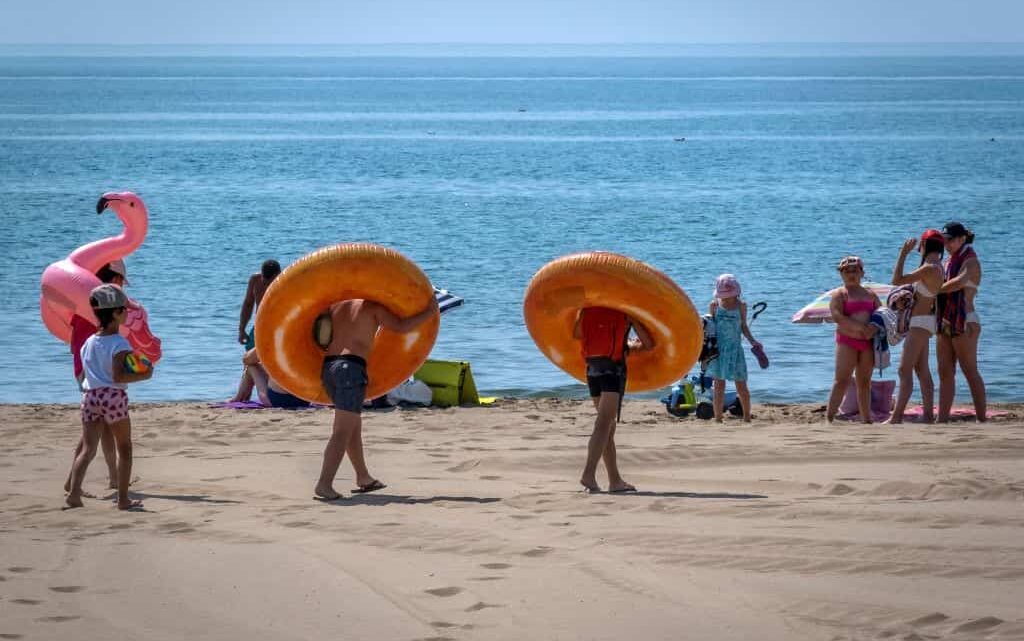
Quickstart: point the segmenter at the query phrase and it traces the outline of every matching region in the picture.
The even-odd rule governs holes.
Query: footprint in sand
[[[412,641],[458,641],[452,637],[440,636],[436,636],[432,637],[418,638]]]
[[[482,462],[478,459],[472,459],[456,465],[452,467],[446,469],[446,471],[454,473],[467,471],[476,467]]]
[[[942,613],[936,612],[918,618],[908,622],[908,625],[914,627],[918,627],[934,625],[946,621],[949,617]]]
[[[294,522],[285,523],[283,527],[294,528],[299,528],[311,526],[315,524],[310,521],[292,521]]]
[[[483,602],[478,602],[473,605],[465,609],[465,612],[476,612],[488,608],[500,608],[505,606],[498,604],[490,604]]]
[[[20,566],[16,566],[7,568],[9,572],[18,573],[26,573],[30,572],[34,569],[30,567]]]
[[[482,480],[494,481],[499,480],[503,477],[500,476],[488,475],[478,477]]]
[[[442,621],[436,621],[429,623],[432,627],[445,629],[446,628],[452,628],[459,627],[458,624]]]
[[[483,576],[479,577],[471,577],[470,580],[477,581],[495,581],[504,580],[508,577],[500,576]]]
[[[43,602],[42,601],[33,599],[12,599],[10,602],[23,605],[37,605]]]
[[[486,563],[480,564],[480,568],[481,567],[494,570],[507,569],[513,567],[512,564],[497,562],[493,562],[491,563]]]
[[[463,592],[463,588],[451,586],[453,587],[447,587],[424,590],[425,593],[440,597],[449,597],[454,596]]]
[[[5,633],[0,633],[0,639],[7,639],[14,640],[23,638],[23,635],[19,634]]]
[[[553,548],[545,546],[540,546],[521,554],[524,556],[532,558],[541,557],[546,555],[552,552]]]
[[[977,632],[993,628],[1002,624],[1003,620],[991,616],[974,620],[960,625],[953,629],[953,633],[962,633]]]
[[[52,591],[60,593],[76,593],[81,591],[85,588],[82,586],[54,586],[49,588]]]
[[[36,619],[36,621],[43,622],[53,622],[58,623],[76,620],[81,618],[81,616],[73,615],[55,615],[57,616],[44,617]]]

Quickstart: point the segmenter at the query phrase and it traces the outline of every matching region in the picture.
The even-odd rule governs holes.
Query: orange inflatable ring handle
[[[336,302],[352,299],[366,299],[378,302],[400,317],[406,317],[422,311],[433,297],[432,286],[425,274],[411,261],[397,251],[369,243],[339,244],[320,249],[301,258],[284,270],[269,286],[259,306],[255,322],[256,347],[262,364],[273,379],[292,394],[313,402],[331,404],[321,382],[321,369],[325,351],[315,343],[313,329],[316,318]],[[411,376],[425,361],[435,342],[439,327],[439,315],[435,315],[408,334],[399,334],[382,328],[376,336],[368,362],[367,400],[383,395]]]
[[[627,391],[643,391],[656,389],[672,384],[689,371],[698,359],[703,341],[703,331],[700,317],[686,293],[667,276],[649,265],[628,257],[608,252],[587,252],[557,258],[539,270],[529,284],[524,299],[524,316],[529,333],[539,348],[554,364],[580,381],[586,381],[586,369],[580,341],[573,338],[573,329],[578,310],[588,307],[605,307],[622,311],[644,326],[656,343],[653,350],[633,353],[627,356]]]

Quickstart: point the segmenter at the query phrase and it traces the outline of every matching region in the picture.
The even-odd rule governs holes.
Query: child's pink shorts
[[[112,424],[128,418],[128,397],[125,390],[112,387],[102,387],[94,389],[87,390],[83,396],[81,407],[82,421],[86,423],[95,422],[104,422],[108,424]]]

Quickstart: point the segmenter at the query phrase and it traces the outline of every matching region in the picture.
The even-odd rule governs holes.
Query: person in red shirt
[[[81,389],[84,378],[83,366],[80,353],[82,347],[88,338],[99,330],[91,321],[76,314],[71,319],[71,331],[70,348],[73,355],[73,374]],[[113,433],[110,429],[104,429],[101,433],[101,447],[108,470],[109,479],[108,488],[113,489],[117,488],[117,470],[116,445]],[[125,262],[119,259],[103,266],[96,274],[102,283],[123,287],[128,284]],[[73,461],[78,458],[84,446],[84,442],[81,436],[75,449]],[[64,486],[65,492],[71,492],[71,473],[70,470]],[[93,498],[92,494],[84,491],[83,496]]]
[[[574,337],[581,342],[582,354],[586,361],[589,392],[597,412],[593,431],[589,440],[587,458],[580,482],[587,492],[601,492],[595,476],[598,462],[603,458],[607,472],[610,492],[628,492],[637,489],[622,478],[618,468],[614,438],[616,425],[620,415],[622,398],[626,387],[626,356],[629,351],[651,350],[655,342],[645,328],[623,312],[603,307],[583,308],[578,315],[573,330]],[[636,338],[630,338],[630,331],[635,332]]]

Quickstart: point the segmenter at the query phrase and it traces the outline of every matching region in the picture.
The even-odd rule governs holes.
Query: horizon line
[[[791,46],[795,45],[834,46],[856,45],[861,46],[898,45],[902,46],[941,45],[1024,45],[1024,40],[1014,41],[995,40],[991,41],[948,40],[943,41],[807,41],[733,41],[683,42],[661,41],[553,42],[494,42],[448,41],[332,42],[303,43],[299,42],[276,43],[272,42],[154,42],[114,43],[86,42],[0,42],[0,46],[93,46],[116,47],[160,46],[496,46],[664,46]]]

